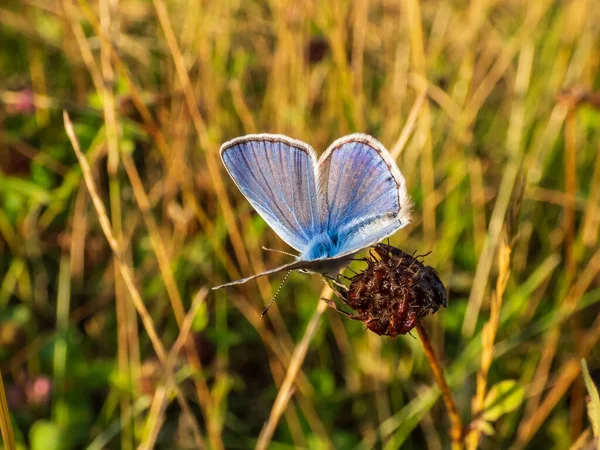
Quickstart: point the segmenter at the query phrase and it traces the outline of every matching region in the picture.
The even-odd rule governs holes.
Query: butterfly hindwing
[[[281,135],[259,134],[240,137],[223,144],[220,151],[224,165],[240,190],[256,210],[281,238],[292,247],[300,251],[304,248],[312,236],[322,227],[315,172],[316,164],[316,157],[313,149],[305,143]]]

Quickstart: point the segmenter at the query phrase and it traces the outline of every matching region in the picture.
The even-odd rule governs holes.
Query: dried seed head
[[[445,307],[447,300],[445,287],[440,280],[435,269],[422,263],[416,258],[394,247],[383,244],[376,244],[370,253],[370,257],[365,259],[367,268],[352,278],[349,288],[340,295],[340,299],[359,314],[347,316],[353,319],[363,321],[370,330],[380,335],[396,336],[411,331],[419,320],[437,311],[441,305]]]

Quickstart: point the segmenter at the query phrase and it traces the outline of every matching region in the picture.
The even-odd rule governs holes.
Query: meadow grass
[[[0,427],[5,448],[57,449],[242,448],[420,449],[465,448],[595,448],[599,426],[593,382],[600,380],[600,132],[600,4],[595,0],[549,1],[441,1],[395,0],[272,1],[7,0],[0,4],[0,374]],[[390,243],[408,252],[428,253],[425,263],[436,268],[448,291],[448,307],[426,319],[415,336],[380,337],[326,307],[321,298],[332,294],[320,277],[292,273],[266,317],[260,317],[283,275],[215,292],[207,288],[282,264],[290,258],[261,248],[289,249],[250,207],[225,171],[217,151],[224,140],[254,132],[282,133],[309,143],[320,153],[336,138],[352,132],[367,132],[381,141],[396,159],[415,204],[411,224],[391,237]],[[427,363],[435,353],[442,363],[452,398],[440,397],[441,370]],[[429,336],[431,345],[423,347],[418,336]]]

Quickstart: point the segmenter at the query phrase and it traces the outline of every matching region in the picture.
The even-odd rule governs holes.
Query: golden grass
[[[387,0],[312,2],[251,1],[240,2],[108,0],[10,1],[0,7],[0,40],[16,46],[0,50],[0,64],[9,62],[12,73],[0,75],[0,305],[0,331],[14,326],[27,337],[24,350],[6,346],[0,365],[7,387],[17,386],[22,376],[49,375],[56,384],[51,406],[68,403],[77,361],[111,361],[115,377],[104,380],[104,388],[80,392],[92,417],[78,443],[127,449],[188,445],[200,448],[445,448],[450,445],[478,448],[586,447],[594,439],[588,428],[580,359],[586,357],[593,376],[598,367],[600,249],[600,163],[598,50],[600,7],[597,1],[449,1]],[[406,251],[432,252],[426,262],[437,268],[449,291],[449,307],[428,321],[429,345],[424,352],[412,338],[380,339],[326,311],[322,280],[293,274],[264,319],[259,314],[272,297],[276,277],[208,295],[204,288],[279,265],[286,256],[261,251],[263,246],[286,250],[279,239],[257,217],[223,170],[217,151],[224,140],[252,131],[282,133],[307,141],[319,151],[337,137],[355,131],[371,133],[391,149],[415,202],[413,222],[391,240]],[[488,393],[503,380],[516,380],[527,397],[485,430],[481,425]],[[143,386],[143,367],[156,357],[162,375],[149,394]],[[435,353],[446,369],[433,372],[443,395],[432,384],[426,358]],[[2,394],[4,447],[10,448],[6,399]],[[17,443],[28,442],[30,423],[18,421]],[[72,424],[46,410],[42,419],[57,420],[69,435]],[[24,325],[11,318],[24,309],[31,318]],[[522,197],[515,210],[522,176],[527,175]],[[72,346],[66,334],[76,332],[80,346]],[[54,351],[51,366],[45,366],[44,351]],[[32,112],[14,114],[30,99]]]
[[[11,421],[10,415],[7,403],[5,390],[1,374],[0,376],[0,429],[3,442],[4,446],[7,450],[15,450],[16,448],[15,440],[13,431]]]

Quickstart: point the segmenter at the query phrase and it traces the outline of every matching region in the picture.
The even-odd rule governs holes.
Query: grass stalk
[[[577,270],[577,260],[575,248],[576,230],[576,223],[575,198],[577,186],[576,130],[577,122],[577,112],[576,104],[570,106],[565,122],[564,169],[565,194],[571,201],[566,204],[564,210],[564,230],[565,234],[564,243],[567,284],[571,284],[576,276]],[[585,398],[586,392],[583,379],[577,379],[572,387],[571,392],[570,417],[571,435],[574,440],[580,435],[583,429],[583,423],[585,412]],[[581,342],[582,332],[582,322],[580,314],[574,314],[571,320],[571,332],[572,338],[575,343]]]
[[[85,182],[98,217],[99,222],[111,249],[116,258],[120,273],[129,292],[132,301],[139,315],[158,358],[165,369],[165,376],[175,378],[174,372],[166,367],[167,354],[157,332],[152,319],[135,284],[131,268],[126,263],[113,233],[111,224],[109,220],[104,206],[98,194],[89,165],[81,150],[71,121],[65,110],[63,117],[65,128],[81,167]],[[192,418],[192,428],[196,444],[204,449],[204,443],[199,426],[193,416],[188,402],[180,389],[176,388],[176,396],[184,412]]]
[[[259,313],[272,296],[272,281],[267,278],[205,297],[197,333],[189,329],[196,289],[278,266],[283,257],[261,251],[261,245],[284,250],[284,245],[238,190],[218,158],[219,144],[244,133],[282,133],[310,143],[319,155],[333,139],[351,132],[367,132],[388,146],[404,177],[415,206],[411,224],[394,235],[391,243],[408,251],[433,252],[431,261],[449,289],[449,307],[424,324],[463,419],[462,445],[522,449],[544,442],[553,447],[580,449],[591,443],[579,359],[586,354],[594,371],[600,333],[598,275],[600,268],[600,162],[597,123],[600,4],[595,0],[512,2],[510,8],[495,0],[421,2],[417,0],[215,2],[151,0],[23,0],[0,5],[0,62],[12,70],[0,76],[0,363],[16,439],[35,447],[41,430],[72,438],[74,446],[133,448],[137,447],[246,448],[261,436],[263,447],[394,449],[406,447],[450,448],[451,420],[427,364],[416,364],[404,347],[422,344],[406,338],[381,339],[337,315],[316,321],[315,338],[304,337],[321,285],[316,277],[299,277],[286,285],[287,294],[262,320]],[[496,285],[511,205],[519,173],[527,174],[527,189],[510,244],[510,280],[500,298]],[[66,152],[61,110],[71,113],[85,157]],[[516,386],[508,401],[495,405],[492,398],[506,381]],[[0,407],[5,428],[10,416]],[[81,346],[69,341],[73,332]]]
[[[68,353],[67,349],[71,295],[71,269],[69,254],[64,254],[61,258],[60,262],[58,282],[58,289],[56,303],[56,327],[60,336],[55,345],[53,357],[53,373],[54,377],[53,390],[53,395],[58,399],[64,399],[67,390],[66,381],[66,372]],[[55,413],[53,418],[59,426],[66,426],[68,419],[67,412],[62,408],[56,408],[54,412]]]
[[[123,157],[123,164],[128,175],[139,207],[142,213],[144,221],[149,232],[151,244],[156,257],[161,275],[164,281],[168,296],[178,325],[181,329],[185,323],[186,316],[181,295],[177,287],[166,247],[160,234],[159,228],[151,213],[151,206],[140,177],[131,158],[127,155]],[[205,416],[210,421],[209,417],[211,413],[213,401],[204,378],[198,377],[193,379],[199,401],[203,408]],[[185,347],[190,365],[199,372],[203,369],[198,355],[199,351],[192,339],[187,339]],[[216,425],[213,425],[217,434]]]
[[[429,104],[425,102],[422,107],[417,126],[417,133],[421,150],[420,174],[424,200],[423,211],[423,217],[424,237],[427,246],[434,242],[436,233],[435,201],[433,193],[435,189],[435,174],[433,162],[433,151],[431,135],[431,117]],[[407,12],[405,16],[408,21],[408,26],[412,60],[415,72],[426,79],[426,61],[420,2],[416,0],[405,0],[405,5]]]
[[[16,445],[9,411],[2,377],[2,375],[0,372],[0,430],[4,446],[6,450],[16,450]]]
[[[326,301],[319,301],[316,309],[308,324],[304,334],[301,340],[295,348],[291,358],[285,378],[279,390],[267,421],[263,427],[258,438],[256,446],[256,450],[266,450],[272,438],[280,418],[287,406],[290,399],[293,394],[293,388],[296,378],[305,359],[310,343],[318,330],[321,317],[328,307]],[[327,284],[323,289],[319,298],[329,298],[332,293],[330,288]]]
[[[489,371],[494,358],[495,349],[494,345],[500,322],[500,313],[504,294],[510,274],[511,248],[509,244],[503,241],[498,251],[498,264],[499,272],[496,284],[496,289],[492,296],[490,304],[490,316],[482,331],[482,350],[480,367],[476,379],[476,392],[472,402],[472,416],[475,418],[480,416],[483,412],[487,389],[487,380]],[[468,449],[473,450],[478,449],[481,430],[476,424],[472,424],[471,431],[466,440]]]
[[[174,378],[166,378],[163,386],[159,388],[153,398],[144,433],[144,437],[138,448],[142,450],[154,448],[155,442],[162,425],[165,419],[165,411],[169,392],[173,389]],[[202,288],[195,296],[189,309],[181,325],[179,334],[167,357],[167,372],[174,370],[177,358],[189,339],[193,321],[200,307],[205,300],[208,291],[207,288]]]
[[[110,208],[113,231],[118,244],[122,250],[122,213],[121,190],[118,172],[120,161],[119,136],[120,134],[115,101],[114,88],[116,80],[112,62],[113,46],[108,43],[112,42],[118,45],[118,23],[115,23],[118,0],[100,0],[99,4],[100,26],[102,30],[100,37],[100,65],[102,77],[102,86],[103,110],[106,134],[107,151],[108,155],[107,168],[109,179],[109,188]],[[131,413],[133,389],[135,385],[130,368],[131,353],[130,348],[134,342],[130,342],[129,338],[132,320],[127,307],[126,291],[120,274],[116,257],[114,257],[113,271],[117,318],[118,364],[120,374],[127,387],[120,395],[120,410],[122,430],[121,436],[121,445],[123,450],[132,450],[135,444],[132,417]]]
[[[531,390],[540,393],[530,399],[530,404],[535,397],[537,403],[534,408],[528,404],[525,409],[524,416],[518,427],[517,438],[512,448],[517,449],[524,448],[542,424],[566,390],[574,381],[580,372],[580,366],[579,362],[581,358],[586,358],[588,353],[600,338],[600,318],[596,319],[594,324],[582,339],[578,350],[579,358],[575,358],[566,363],[558,371],[559,375],[550,391],[542,401],[541,394],[549,377],[551,363],[558,348],[558,342],[561,332],[561,328],[565,320],[570,317],[575,310],[578,302],[600,272],[600,249],[594,253],[560,305],[560,314],[561,320],[551,327],[545,336],[542,356],[534,377],[536,384],[532,385]],[[538,384],[537,375],[543,380]]]
[[[188,108],[201,145],[204,149],[206,164],[221,207],[226,220],[238,260],[243,264],[244,268],[249,269],[249,261],[245,252],[242,237],[237,224],[231,203],[228,199],[223,180],[220,173],[214,144],[209,137],[206,125],[198,107],[198,102],[194,93],[187,69],[172,26],[165,3],[161,0],[152,0],[176,68],[177,75],[182,86],[185,99]]]

